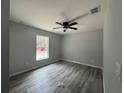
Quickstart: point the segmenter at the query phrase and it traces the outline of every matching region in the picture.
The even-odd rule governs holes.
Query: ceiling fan
[[[63,28],[64,29],[63,32],[66,32],[67,29],[71,29],[76,30],[78,29],[74,27],[70,27],[79,23],[75,22],[71,23],[68,21],[67,21],[60,23],[61,22],[57,22],[55,23],[61,25],[61,27],[52,28],[54,29]]]
[[[56,27],[52,29],[56,29],[63,28],[64,29],[63,32],[66,32],[67,29],[71,29],[76,30],[79,28],[71,27],[78,24],[76,21],[77,20],[84,17],[89,15],[92,14],[99,12],[100,12],[101,8],[100,4],[99,6],[96,7],[92,9],[90,9],[90,11],[86,13],[76,17],[70,20],[62,22],[57,22],[55,23],[61,26],[62,27]]]

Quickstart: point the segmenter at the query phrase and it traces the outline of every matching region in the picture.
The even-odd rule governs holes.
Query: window
[[[37,61],[49,58],[49,37],[38,35],[36,37],[36,59]]]

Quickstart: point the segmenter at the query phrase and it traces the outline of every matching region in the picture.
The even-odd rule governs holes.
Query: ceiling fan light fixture
[[[63,32],[66,32],[66,30],[63,30]]]

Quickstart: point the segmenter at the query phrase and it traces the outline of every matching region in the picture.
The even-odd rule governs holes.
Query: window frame
[[[49,41],[49,36],[41,35],[36,35],[36,56],[35,54],[36,58],[36,61],[41,61],[42,60],[49,59]],[[37,56],[37,38],[38,36],[45,37],[47,37],[48,39],[48,51],[47,55],[48,55],[47,57],[41,58],[38,59]]]

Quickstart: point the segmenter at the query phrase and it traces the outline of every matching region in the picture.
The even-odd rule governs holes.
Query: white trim
[[[104,76],[103,76],[103,93],[105,93],[105,80],[104,80]],[[103,72],[104,73],[104,72]],[[103,74],[104,75],[104,74]]]
[[[42,67],[42,65],[38,66],[36,66],[22,71],[16,72],[12,74],[9,75],[9,77],[15,76],[26,72],[37,68]],[[76,61],[65,59],[60,59],[68,62],[70,62],[75,63],[88,66],[98,68],[103,69],[103,67],[99,66],[90,65],[90,64],[83,63]],[[53,62],[51,62],[53,63],[61,60],[57,60]],[[47,65],[52,63],[49,63],[48,63],[49,64],[44,64]]]
[[[93,65],[80,62],[67,59],[60,59],[68,62],[70,62],[75,63],[87,66],[98,68],[103,69],[103,67],[99,66],[97,66]]]
[[[15,76],[29,71],[35,69],[39,68],[40,67],[44,66],[44,65],[40,65],[40,66],[31,67],[31,68],[21,71],[10,74],[9,77]],[[54,63],[60,60],[57,60],[51,63]],[[46,64],[44,64],[47,65],[52,64],[50,63]]]
[[[36,59],[36,61],[41,61],[47,59],[49,59],[49,57],[46,57],[42,58]]]

